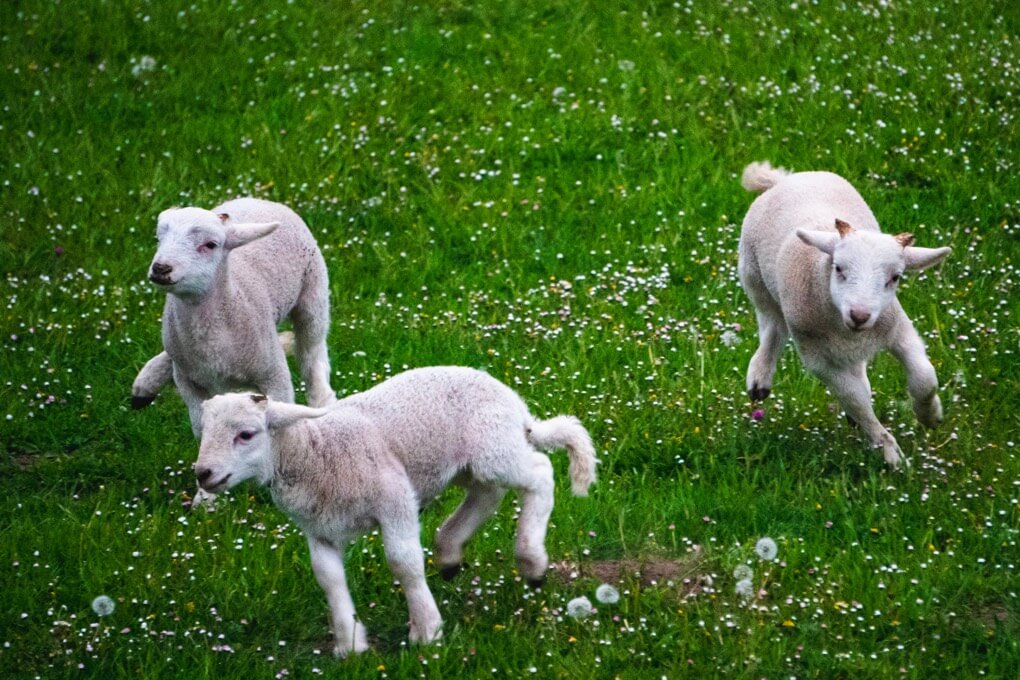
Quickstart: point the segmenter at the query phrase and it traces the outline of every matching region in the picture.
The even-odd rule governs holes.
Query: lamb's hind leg
[[[474,480],[468,489],[467,495],[462,503],[436,532],[436,560],[443,578],[449,580],[460,571],[464,545],[478,529],[498,509],[507,489]]]
[[[749,364],[746,382],[748,393],[751,399],[756,401],[765,399],[770,393],[777,364],[789,336],[789,331],[781,315],[768,311],[756,310],[759,338],[759,346]]]
[[[516,539],[516,555],[520,573],[536,588],[543,583],[548,563],[545,541],[548,523],[554,505],[554,487],[552,466],[547,456],[539,453],[525,443],[521,454],[513,458],[510,467],[503,472],[501,482],[515,489],[520,496],[521,506]]]
[[[329,294],[324,264],[321,269],[317,267],[314,272],[308,279],[291,316],[294,323],[295,353],[307,391],[309,405],[316,407],[324,407],[336,401],[335,393],[330,386],[330,366],[326,341],[329,324]]]

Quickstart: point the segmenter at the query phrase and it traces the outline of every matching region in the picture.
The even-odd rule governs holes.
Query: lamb
[[[886,463],[895,469],[905,460],[895,438],[880,424],[873,411],[866,365],[880,349],[888,349],[905,367],[915,415],[926,427],[935,427],[943,419],[936,374],[919,335],[896,298],[897,286],[905,270],[922,270],[941,262],[951,251],[950,247],[926,248],[913,246],[912,234],[884,235],[866,202],[846,180],[829,172],[789,173],[766,162],[749,164],[742,175],[743,188],[760,194],[751,205],[742,225],[738,270],[742,285],[756,309],[760,343],[749,364],[746,386],[752,401],[768,397],[777,363],[787,339],[791,336],[806,368],[823,381],[838,398],[850,420],[861,427],[875,447],[881,447]]]
[[[294,322],[293,345],[312,406],[324,406],[336,401],[330,386],[326,338],[329,322],[329,293],[326,266],[312,234],[300,217],[286,206],[248,197],[226,202],[210,211],[192,207],[168,209],[158,217],[158,249],[150,267],[150,279],[169,293],[164,308],[162,333],[164,350],[145,365],[134,382],[132,404],[137,409],[149,403],[171,376],[188,408],[195,438],[201,437],[201,403],[209,397],[236,389],[255,388],[279,401],[294,402],[294,392],[283,346],[275,330],[287,315]]]
[[[589,434],[576,418],[564,415],[543,421],[535,419],[517,393],[484,372],[462,367],[434,367],[408,370],[374,387],[322,409],[284,403],[255,394],[224,394],[204,402],[202,438],[195,470],[200,486],[215,494],[250,478],[270,486],[273,500],[304,531],[311,554],[312,568],[330,606],[337,657],[368,649],[365,627],[357,621],[344,573],[343,548],[351,538],[375,526],[380,527],[387,561],[408,598],[410,642],[425,643],[439,639],[443,622],[425,579],[418,511],[452,483],[467,488],[467,498],[437,531],[435,559],[444,578],[452,578],[460,568],[465,543],[497,508],[509,487],[521,494],[521,508],[516,541],[516,555],[520,572],[535,585],[540,584],[549,563],[544,543],[553,503],[553,471],[549,458],[535,449],[567,448],[573,493],[584,496],[595,479],[597,463]]]

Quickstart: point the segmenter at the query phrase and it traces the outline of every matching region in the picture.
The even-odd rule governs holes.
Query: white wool
[[[326,405],[336,400],[329,384],[329,365],[325,341],[329,323],[328,279],[325,264],[312,234],[300,217],[286,206],[252,198],[240,198],[207,210],[192,207],[168,209],[159,215],[157,230],[159,245],[150,268],[150,278],[168,292],[163,315],[163,343],[165,351],[151,359],[140,372],[132,388],[134,407],[145,407],[172,377],[187,406],[196,437],[200,437],[202,400],[231,390],[253,388],[280,401],[293,402],[294,393],[284,351],[292,343],[312,405]],[[287,333],[277,337],[276,326],[287,316],[294,322],[293,340]]]
[[[344,578],[342,550],[349,540],[376,525],[380,528],[388,563],[406,594],[410,615],[410,641],[427,643],[440,637],[442,620],[425,580],[418,511],[452,483],[467,488],[467,498],[437,531],[435,561],[444,576],[455,573],[462,561],[464,544],[497,509],[508,488],[519,493],[521,506],[516,543],[517,562],[523,577],[540,583],[549,562],[544,539],[553,504],[552,464],[536,449],[566,447],[570,459],[569,472],[575,494],[584,494],[595,479],[596,460],[588,433],[574,417],[561,416],[545,421],[535,420],[517,393],[484,372],[462,367],[436,367],[410,370],[322,410],[284,403],[253,394],[228,394],[215,397],[204,404],[202,438],[196,470],[202,488],[215,493],[250,478],[271,486],[274,501],[304,530],[311,550],[313,570],[329,601],[338,656],[367,649],[364,629],[355,621],[353,604]]]
[[[882,448],[886,462],[895,468],[902,461],[899,445],[873,414],[866,365],[880,349],[889,349],[905,367],[916,416],[925,426],[934,427],[942,419],[937,380],[921,339],[896,298],[897,283],[905,270],[919,270],[939,263],[951,250],[914,247],[911,234],[884,235],[866,202],[846,180],[829,172],[789,173],[765,163],[753,163],[744,170],[742,184],[749,190],[764,192],[751,204],[743,223],[739,249],[739,274],[743,287],[756,307],[760,344],[748,367],[747,388],[752,399],[764,399],[770,391],[776,364],[787,339],[792,337],[805,366],[823,381],[840,400],[849,418],[862,427],[874,446]]]

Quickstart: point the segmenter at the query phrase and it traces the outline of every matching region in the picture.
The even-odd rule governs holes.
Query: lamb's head
[[[327,410],[269,400],[264,394],[232,393],[215,396],[202,404],[202,438],[195,470],[200,486],[205,490],[216,493],[228,489],[245,480],[254,478],[263,485],[271,480],[275,471],[271,439],[273,429],[286,427],[302,419],[319,417],[326,414]]]
[[[940,262],[951,252],[951,248],[923,248],[913,246],[913,236],[907,232],[893,236],[875,231],[856,230],[844,221],[836,219],[836,232],[798,229],[797,236],[805,243],[830,256],[830,300],[838,310],[846,327],[856,331],[872,328],[882,313],[895,299],[899,282],[904,271],[925,269]]]
[[[183,298],[200,297],[208,291],[221,264],[229,251],[269,234],[279,226],[278,222],[240,224],[233,222],[228,214],[218,214],[199,208],[190,207],[165,210],[158,216],[157,229],[158,248],[149,270],[149,279],[169,292]]]

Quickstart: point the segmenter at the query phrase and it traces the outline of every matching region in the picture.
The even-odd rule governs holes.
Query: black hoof
[[[749,392],[750,398],[754,401],[761,401],[765,399],[769,396],[770,392],[770,388],[762,388],[755,385]]]
[[[541,589],[545,583],[546,579],[543,575],[543,577],[539,579],[527,579],[528,585],[533,589]]]
[[[155,401],[155,397],[139,396],[132,396],[131,401],[131,406],[133,410],[139,410],[148,406]]]
[[[444,581],[449,581],[456,577],[466,565],[462,563],[441,568],[440,574]]]

